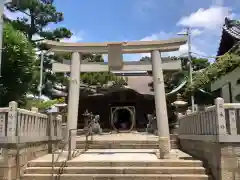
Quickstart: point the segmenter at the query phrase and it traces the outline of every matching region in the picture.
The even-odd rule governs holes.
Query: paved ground
[[[156,155],[156,149],[91,149],[86,152],[71,160],[71,161],[75,162],[96,161],[111,161],[115,162],[128,161],[145,161],[159,161],[159,160]],[[183,159],[187,159],[191,157],[187,154],[177,149],[173,149],[172,151],[171,149],[171,159],[176,159],[174,160]],[[51,162],[52,160],[52,156],[53,155],[49,154],[42,157],[38,158],[32,161],[41,162]],[[68,152],[64,151],[61,155],[59,159],[59,162],[64,161],[66,160]],[[58,155],[55,155],[55,160],[57,156]]]
[[[93,140],[102,141],[108,140],[109,141],[113,141],[111,140],[118,141],[148,141],[146,140],[153,141],[157,141],[159,137],[151,134],[147,134],[144,132],[131,132],[129,133],[104,133],[101,135],[95,135],[93,136]],[[77,141],[85,141],[85,136],[78,136],[77,139]]]
[[[156,155],[157,149],[91,149],[86,152],[82,150],[77,150],[80,152],[84,152],[84,153],[73,159],[70,161],[80,161],[78,162],[85,161],[158,161],[158,159]],[[93,136],[93,140],[100,141],[140,141],[138,142],[145,141],[157,141],[158,137],[157,136],[144,133],[134,132],[130,132],[132,133],[117,133],[109,134],[111,133],[106,133],[102,135],[95,135]],[[187,159],[192,157],[189,155],[177,149],[172,149],[171,152],[171,159]],[[33,161],[36,161],[51,162],[52,158],[52,154],[48,154]],[[59,161],[65,161],[67,157],[68,152],[64,151],[61,155],[59,159]],[[85,137],[83,136],[78,136],[76,141],[85,141]],[[58,155],[55,155],[55,160],[57,156]]]
[[[105,149],[102,150],[90,150],[83,154],[73,159],[72,161],[145,161],[158,161],[158,159],[156,155],[157,150],[152,149]],[[179,150],[172,150],[171,153],[171,158],[174,159],[179,159],[185,157],[191,157]]]

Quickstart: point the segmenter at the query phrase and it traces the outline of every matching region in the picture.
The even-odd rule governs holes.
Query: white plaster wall
[[[227,84],[226,84],[223,86],[221,91],[223,92],[221,92],[222,98],[223,98],[225,103],[230,103],[231,101],[230,93],[229,89],[230,91],[229,84],[228,82]]]
[[[235,103],[240,103],[240,101],[236,100],[235,98],[239,93],[240,95],[240,83],[238,86],[237,84],[237,80],[240,79],[240,68],[236,68],[235,70],[229,73],[224,76],[223,76],[211,84],[211,91],[214,91],[218,89],[222,88],[222,95],[225,101],[229,100],[230,97],[229,92],[227,92],[224,86],[228,83],[230,82],[231,84],[232,98],[232,102]]]

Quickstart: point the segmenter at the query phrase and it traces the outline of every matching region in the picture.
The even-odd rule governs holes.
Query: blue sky
[[[58,11],[64,12],[64,21],[56,25],[50,25],[49,29],[58,26],[64,26],[70,29],[75,34],[69,39],[63,41],[74,42],[92,42],[115,41],[153,40],[168,39],[172,37],[177,37],[176,33],[183,31],[185,26],[191,26],[193,34],[192,43],[193,41],[192,51],[202,55],[212,56],[216,54],[220,39],[221,33],[221,28],[224,21],[224,17],[228,16],[235,19],[240,19],[240,0],[198,0],[126,0],[55,0],[55,4]],[[124,56],[128,60],[139,60],[140,57],[146,55],[147,54],[130,55]],[[179,55],[187,51],[187,47],[185,45],[181,47],[179,52],[169,53],[164,55]],[[19,15],[14,15],[6,11],[7,15],[14,18]]]

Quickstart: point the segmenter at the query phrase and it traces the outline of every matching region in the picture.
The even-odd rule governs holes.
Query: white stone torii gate
[[[85,53],[89,53],[108,54],[108,63],[109,71],[120,71],[126,69],[126,67],[123,62],[123,54],[126,53],[128,54],[133,53],[151,53],[152,65],[154,88],[156,113],[158,129],[160,158],[165,158],[169,157],[170,148],[169,129],[167,111],[165,94],[162,63],[160,52],[168,52],[175,51],[179,50],[180,46],[186,43],[186,38],[175,38],[175,39],[156,41],[148,41],[126,42],[115,42],[93,43],[69,43],[50,41],[45,41],[45,42],[52,52],[58,53],[72,53],[72,57],[70,71],[71,72],[70,79],[69,95],[68,106],[68,115],[67,126],[68,130],[77,128],[78,112],[79,97],[80,75],[81,70],[85,70],[81,66],[81,54]],[[73,150],[76,146],[76,135],[74,135],[71,143]],[[97,72],[97,67],[93,65],[88,72],[92,71]],[[58,69],[59,65],[55,65],[55,73]],[[130,72],[134,67],[130,68],[127,68]],[[141,70],[146,70],[146,67],[142,67]],[[59,71],[63,72],[60,67]]]

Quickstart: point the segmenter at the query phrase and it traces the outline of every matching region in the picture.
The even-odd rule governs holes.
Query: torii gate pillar
[[[74,52],[72,53],[71,68],[70,66],[71,72],[70,76],[69,89],[68,108],[67,126],[66,141],[70,140],[69,139],[69,133],[71,133],[71,149],[76,149],[76,133],[78,117],[78,108],[79,102],[80,88],[79,90],[80,84],[80,70],[81,54],[78,52]]]
[[[164,159],[169,157],[170,149],[170,140],[168,118],[167,113],[166,100],[164,83],[162,65],[160,54],[159,50],[155,50],[151,52],[152,65],[153,73],[153,80],[154,88],[155,104],[156,114],[158,131],[160,158]]]

